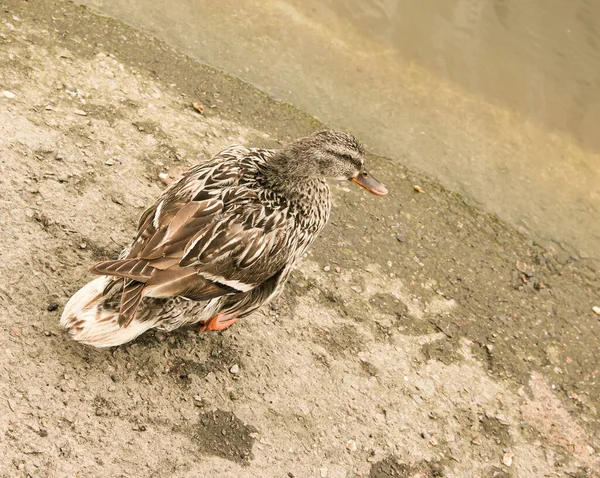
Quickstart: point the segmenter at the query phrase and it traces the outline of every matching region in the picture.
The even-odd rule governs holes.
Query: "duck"
[[[377,196],[385,196],[389,190],[365,170],[365,149],[352,134],[325,129],[295,140],[278,150],[232,146],[218,153],[211,159],[191,167],[180,180],[170,185],[140,217],[135,237],[115,260],[106,260],[91,266],[90,271],[99,276],[82,287],[67,301],[59,323],[78,342],[97,347],[111,347],[127,343],[150,329],[169,331],[188,325],[200,324],[200,331],[221,331],[254,312],[280,295],[293,269],[328,222],[333,201],[327,180],[348,180]]]

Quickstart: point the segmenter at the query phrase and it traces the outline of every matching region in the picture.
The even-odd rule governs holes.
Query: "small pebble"
[[[16,98],[16,94],[10,91],[3,91],[3,96],[9,99],[12,99]]]
[[[56,311],[58,308],[59,307],[58,304],[54,303],[53,304],[49,304],[47,307],[47,310],[50,312]]]
[[[331,270],[331,267],[327,265],[328,266],[324,266],[323,269],[323,271],[328,272]]]
[[[592,309],[595,314],[600,315],[600,306],[594,306]]]
[[[348,440],[346,443],[346,448],[352,452],[356,451],[357,449],[357,445],[355,441],[353,440]]]
[[[194,109],[200,113],[201,114],[203,114],[204,110],[204,107],[199,103],[193,103],[192,105]]]
[[[504,464],[505,465],[509,467],[511,466],[513,461],[514,455],[513,455],[510,453],[505,453],[502,460]]]
[[[87,116],[87,113],[84,111],[80,109],[75,109],[74,112],[74,114],[81,116]]]
[[[340,267],[336,267],[335,270],[335,272],[339,274],[340,272],[341,274],[341,269]]]
[[[326,467],[322,467],[321,469],[320,467],[320,474],[321,478],[326,478],[328,474],[328,469]]]
[[[168,173],[164,172],[162,172],[158,174],[159,180],[164,184],[168,186],[171,182],[171,180]]]
[[[108,159],[103,163],[106,165],[111,166],[115,164],[114,160],[112,159]]]
[[[413,186],[413,187],[415,191],[420,193],[424,191],[423,190],[420,186],[416,185]]]
[[[83,242],[79,244],[79,246],[81,249],[85,249],[87,246],[88,245],[84,242]]]
[[[237,364],[235,364],[229,369],[230,373],[234,374],[234,375],[239,373],[239,365]]]

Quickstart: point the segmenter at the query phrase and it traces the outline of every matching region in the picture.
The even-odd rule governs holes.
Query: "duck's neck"
[[[326,180],[302,174],[298,165],[291,164],[285,156],[275,154],[272,159],[265,164],[261,171],[261,183],[272,193],[299,212],[301,216],[308,218],[318,218],[320,229],[322,220],[326,222],[331,206],[330,190]]]
[[[326,180],[308,175],[303,169],[303,165],[289,159],[281,151],[277,151],[267,163],[263,167],[261,173],[263,183],[271,190],[291,200],[298,198],[305,198],[308,192],[316,188],[320,189],[327,186]]]

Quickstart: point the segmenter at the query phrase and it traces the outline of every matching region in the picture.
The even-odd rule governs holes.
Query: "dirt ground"
[[[164,188],[159,173],[175,178],[183,169],[233,143],[273,146],[321,127],[315,120],[222,73],[200,65],[123,24],[58,0],[3,1],[0,11],[0,477],[299,477],[586,477],[600,474],[600,375],[597,356],[600,343],[600,321],[591,308],[600,304],[598,262],[580,259],[566,248],[546,249],[417,173],[385,158],[370,157],[371,169],[392,191],[387,199],[375,198],[345,184],[334,184],[335,208],[331,223],[294,275],[279,301],[221,333],[201,334],[191,328],[168,334],[150,332],[127,346],[99,351],[73,342],[57,327],[60,313],[69,296],[91,278],[87,268],[92,262],[115,256],[132,237],[138,215]],[[203,115],[190,105],[203,104]]]

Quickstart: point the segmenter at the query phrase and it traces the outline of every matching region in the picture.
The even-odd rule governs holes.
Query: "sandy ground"
[[[597,267],[562,250],[546,250],[417,173],[382,158],[370,157],[371,170],[392,190],[388,199],[373,198],[344,184],[334,185],[335,209],[331,224],[293,276],[285,293],[276,303],[222,333],[200,334],[191,328],[170,334],[148,333],[130,345],[101,351],[72,342],[58,327],[58,318],[68,297],[91,278],[86,268],[95,261],[115,256],[133,235],[138,214],[164,189],[159,172],[175,178],[183,169],[233,143],[272,146],[320,127],[317,122],[287,105],[274,102],[249,86],[194,62],[126,26],[56,0],[32,2],[5,1],[0,7],[0,476],[6,477],[358,477],[598,477],[600,445],[598,348],[600,344],[600,322],[591,307],[600,303]],[[195,101],[205,106],[203,116],[190,106]]]

